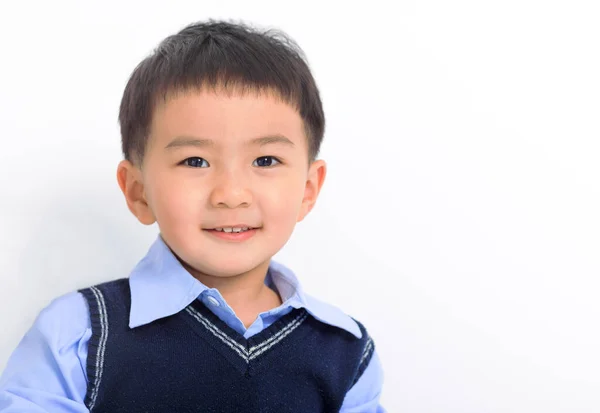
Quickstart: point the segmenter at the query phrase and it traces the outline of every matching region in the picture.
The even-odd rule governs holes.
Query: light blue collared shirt
[[[80,292],[72,292],[54,300],[42,310],[9,359],[5,370],[0,378],[0,413],[36,412],[73,413],[89,412],[84,403],[88,383],[86,371],[88,343],[92,333],[87,305]],[[140,261],[130,274],[131,305],[129,323],[131,329],[180,312],[196,299],[200,300],[229,326],[247,338],[257,334],[294,308],[304,308],[313,316],[322,322],[345,330],[359,338],[362,334],[355,321],[339,309],[305,294],[293,272],[281,264],[272,260],[264,283],[277,291],[284,303],[278,307],[259,314],[256,320],[247,328],[226,302],[217,289],[209,288],[193,277],[180,263],[159,235],[144,258]],[[386,413],[379,403],[384,374],[378,356],[375,351],[371,360],[360,379],[347,393],[341,409],[341,413]]]

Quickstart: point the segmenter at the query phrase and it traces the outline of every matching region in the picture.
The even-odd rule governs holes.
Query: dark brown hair
[[[165,38],[150,55],[140,62],[133,72],[125,88],[120,107],[119,120],[121,131],[123,156],[130,161],[141,166],[144,157],[154,109],[159,99],[166,99],[174,93],[207,87],[220,87],[229,92],[268,91],[275,92],[280,99],[298,111],[303,122],[309,150],[309,161],[316,159],[324,135],[325,119],[319,92],[303,52],[293,40],[279,29],[260,30],[243,23],[209,20],[189,25],[176,34]]]

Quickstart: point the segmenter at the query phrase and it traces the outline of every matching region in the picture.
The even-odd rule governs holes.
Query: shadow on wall
[[[23,283],[22,290],[31,292],[39,298],[46,297],[50,299],[74,290],[112,279],[127,277],[133,267],[146,251],[158,233],[157,226],[146,227],[138,223],[128,210],[122,198],[117,198],[114,193],[105,194],[83,189],[66,191],[48,202],[29,227],[31,232],[25,239],[19,262],[19,276]]]

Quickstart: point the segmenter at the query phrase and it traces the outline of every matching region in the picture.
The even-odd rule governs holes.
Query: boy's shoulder
[[[315,297],[309,294],[305,293],[303,294],[306,304],[306,308],[311,315],[318,320],[324,323],[338,327],[351,333],[357,338],[363,338],[367,333],[366,327],[359,321],[355,318],[349,315],[337,306]]]
[[[46,306],[42,308],[37,317],[36,324],[40,326],[46,326],[54,330],[58,336],[64,336],[67,331],[73,334],[81,333],[86,329],[90,328],[89,305],[84,293],[88,291],[92,292],[102,286],[108,285],[112,286],[126,282],[127,278],[122,278],[103,282],[86,287],[63,294],[52,299]]]
[[[39,313],[38,318],[44,321],[57,320],[69,320],[64,322],[64,324],[80,326],[85,326],[85,322],[87,318],[82,316],[87,314],[87,305],[83,296],[77,291],[71,291],[52,299],[49,304],[44,307]]]
[[[68,346],[82,337],[86,334],[90,327],[90,320],[88,314],[88,307],[85,298],[77,291],[72,291],[52,299],[38,314],[31,329],[43,337],[58,349]]]

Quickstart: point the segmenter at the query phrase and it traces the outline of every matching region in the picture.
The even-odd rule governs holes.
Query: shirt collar
[[[138,263],[129,276],[129,281],[131,293],[131,303],[129,327],[134,328],[180,312],[209,288],[196,279],[184,268],[159,234],[144,258]],[[275,286],[280,295],[283,302],[282,307],[304,308],[314,317],[322,322],[345,330],[360,338],[362,334],[356,322],[349,316],[336,307],[321,301],[304,293],[300,284],[293,272],[282,264],[271,260],[265,284]]]

